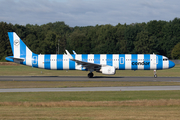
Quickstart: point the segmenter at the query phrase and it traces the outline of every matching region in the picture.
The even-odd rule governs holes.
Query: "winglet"
[[[74,59],[68,51],[69,50],[65,50],[69,58],[69,59],[73,60]]]
[[[73,49],[73,52],[76,56],[76,53]]]

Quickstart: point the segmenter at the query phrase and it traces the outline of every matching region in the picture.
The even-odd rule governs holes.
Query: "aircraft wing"
[[[82,65],[82,67],[84,67],[88,69],[92,69],[99,70],[100,69],[102,65],[100,64],[98,64],[87,62],[82,61],[74,59],[68,51],[66,50],[67,55],[68,55],[70,60],[75,61],[78,65]]]
[[[82,65],[82,67],[86,67],[88,69],[100,69],[102,65],[98,64],[90,63],[91,62],[86,62],[74,59],[71,59],[71,60],[76,62],[78,65]]]

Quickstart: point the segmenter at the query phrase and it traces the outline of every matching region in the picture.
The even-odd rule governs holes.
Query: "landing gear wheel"
[[[93,76],[93,73],[89,73],[88,76],[90,78],[94,77]]]
[[[157,78],[156,70],[154,70],[154,78]]]
[[[157,78],[157,75],[155,73],[154,78]]]

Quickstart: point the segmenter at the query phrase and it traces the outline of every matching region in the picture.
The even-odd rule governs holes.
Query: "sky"
[[[128,24],[137,23],[148,22],[152,20],[161,20],[168,21],[172,20],[177,17],[178,19],[180,16],[180,0],[0,0],[0,21],[6,22],[8,23],[24,25],[29,24],[36,24],[40,25],[49,23],[50,22],[63,21],[71,27],[80,26],[90,26],[110,24],[114,26],[118,24],[118,23],[123,24]]]

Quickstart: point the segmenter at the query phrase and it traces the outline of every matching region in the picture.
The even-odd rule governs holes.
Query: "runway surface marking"
[[[155,91],[172,90],[180,90],[180,86],[133,86],[131,87],[90,87],[74,88],[23,88],[7,89],[0,89],[0,92],[70,92],[87,91]]]

